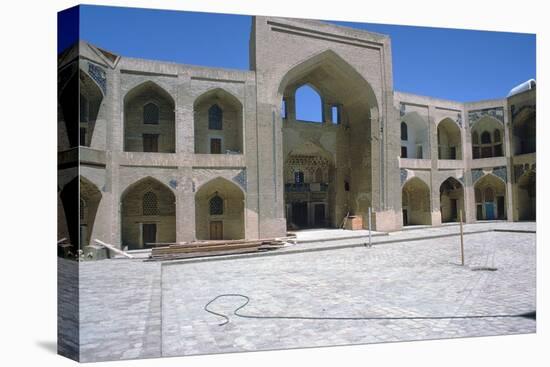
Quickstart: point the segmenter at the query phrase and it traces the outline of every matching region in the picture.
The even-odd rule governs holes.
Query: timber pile
[[[219,240],[199,241],[176,243],[151,243],[148,245],[153,245],[150,260],[172,260],[192,258],[196,257],[215,256],[234,254],[239,254],[274,250],[283,247],[289,242],[294,242],[296,237],[282,237],[280,238],[275,238],[252,240]]]

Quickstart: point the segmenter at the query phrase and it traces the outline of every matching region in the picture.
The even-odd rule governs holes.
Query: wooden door
[[[505,207],[504,196],[498,196],[497,199],[497,214],[499,219],[504,219],[505,217]]]
[[[213,240],[222,240],[223,238],[223,222],[221,221],[211,221],[210,224],[210,239]]]
[[[450,216],[452,221],[458,221],[458,206],[457,199],[450,199],[451,211]]]
[[[149,224],[144,223],[142,226],[143,247],[150,247],[152,246],[147,244],[151,243],[155,243],[156,241],[157,225],[153,223],[154,224]]]
[[[494,212],[494,206],[493,202],[486,202],[485,205],[486,220],[493,220],[495,219]]]
[[[210,141],[210,153],[213,154],[221,154],[221,139],[217,138],[212,138]]]
[[[320,227],[326,226],[325,225],[325,205],[323,204],[315,204],[314,209],[314,222],[315,226]]]
[[[158,134],[143,134],[143,151],[146,152],[158,152]]]
[[[293,206],[292,207],[293,223],[299,227],[303,228],[308,226],[308,209],[307,202],[296,202],[291,205]]]
[[[423,159],[423,149],[422,145],[417,145],[417,149],[416,158],[419,159]]]
[[[449,148],[449,159],[453,160],[457,159],[456,156],[457,156],[456,153],[456,147],[452,146],[450,147]]]

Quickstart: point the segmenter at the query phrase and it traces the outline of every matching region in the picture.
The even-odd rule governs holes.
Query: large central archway
[[[378,118],[377,102],[372,88],[356,69],[334,52],[329,50],[307,59],[290,70],[283,78],[279,88],[279,93],[282,98],[283,138],[283,149],[284,165],[282,174],[285,179],[285,200],[287,220],[287,226],[309,227],[314,226],[338,227],[347,214],[361,216],[365,216],[372,203],[372,177],[371,122]],[[296,110],[302,106],[296,106],[296,91],[306,85],[319,94],[321,113],[321,121],[304,121],[296,119]],[[313,175],[301,172],[295,163],[298,156],[303,161],[318,162],[320,167],[319,180]],[[303,199],[297,200],[295,191],[296,184],[301,185]],[[301,213],[299,223],[295,223],[297,211]],[[320,158],[326,159],[327,163],[321,162]]]

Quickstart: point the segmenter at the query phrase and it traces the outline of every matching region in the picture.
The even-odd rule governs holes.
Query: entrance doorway
[[[142,225],[143,247],[151,247],[150,243],[156,243],[157,225],[155,224],[147,223],[143,223]]]
[[[477,220],[487,220],[506,219],[506,214],[505,199],[506,187],[503,180],[492,174],[486,174],[477,181],[474,185],[474,195],[477,208],[478,206]]]
[[[476,204],[476,216],[477,220],[482,220],[483,218],[483,208],[481,204]]]
[[[222,240],[223,238],[223,221],[211,221],[210,224],[210,240]]]
[[[299,227],[307,227],[308,223],[308,209],[307,202],[296,202],[292,204],[292,219],[293,223]]]
[[[486,219],[489,220],[493,220],[495,219],[494,210],[494,206],[492,202],[486,202],[485,205]]]
[[[317,227],[324,227],[325,225],[325,205],[323,204],[315,204],[314,207],[314,225]]]
[[[458,219],[458,208],[457,199],[450,199],[451,208],[450,206],[451,218],[452,218],[456,220]]]
[[[497,214],[499,219],[504,219],[504,215],[505,211],[504,206],[504,196],[497,196]]]
[[[451,176],[440,185],[440,203],[441,219],[443,223],[450,222],[457,222],[459,219],[459,210],[462,211],[462,218],[465,219],[464,206],[464,199],[463,188],[461,182]]]

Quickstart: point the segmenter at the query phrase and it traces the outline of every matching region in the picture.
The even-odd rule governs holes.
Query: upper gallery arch
[[[329,106],[335,104],[344,105],[344,109],[359,103],[368,105],[370,110],[377,110],[379,105],[374,91],[370,83],[351,65],[334,51],[330,49],[324,51],[309,57],[296,64],[287,71],[280,81],[277,93],[280,99],[294,99],[295,90],[304,85],[314,86],[317,93],[319,93],[325,109]]]
[[[239,98],[226,90],[221,88],[214,88],[205,92],[195,99],[193,106],[194,132],[194,151],[198,154],[242,154],[244,149],[243,146],[243,105]]]

